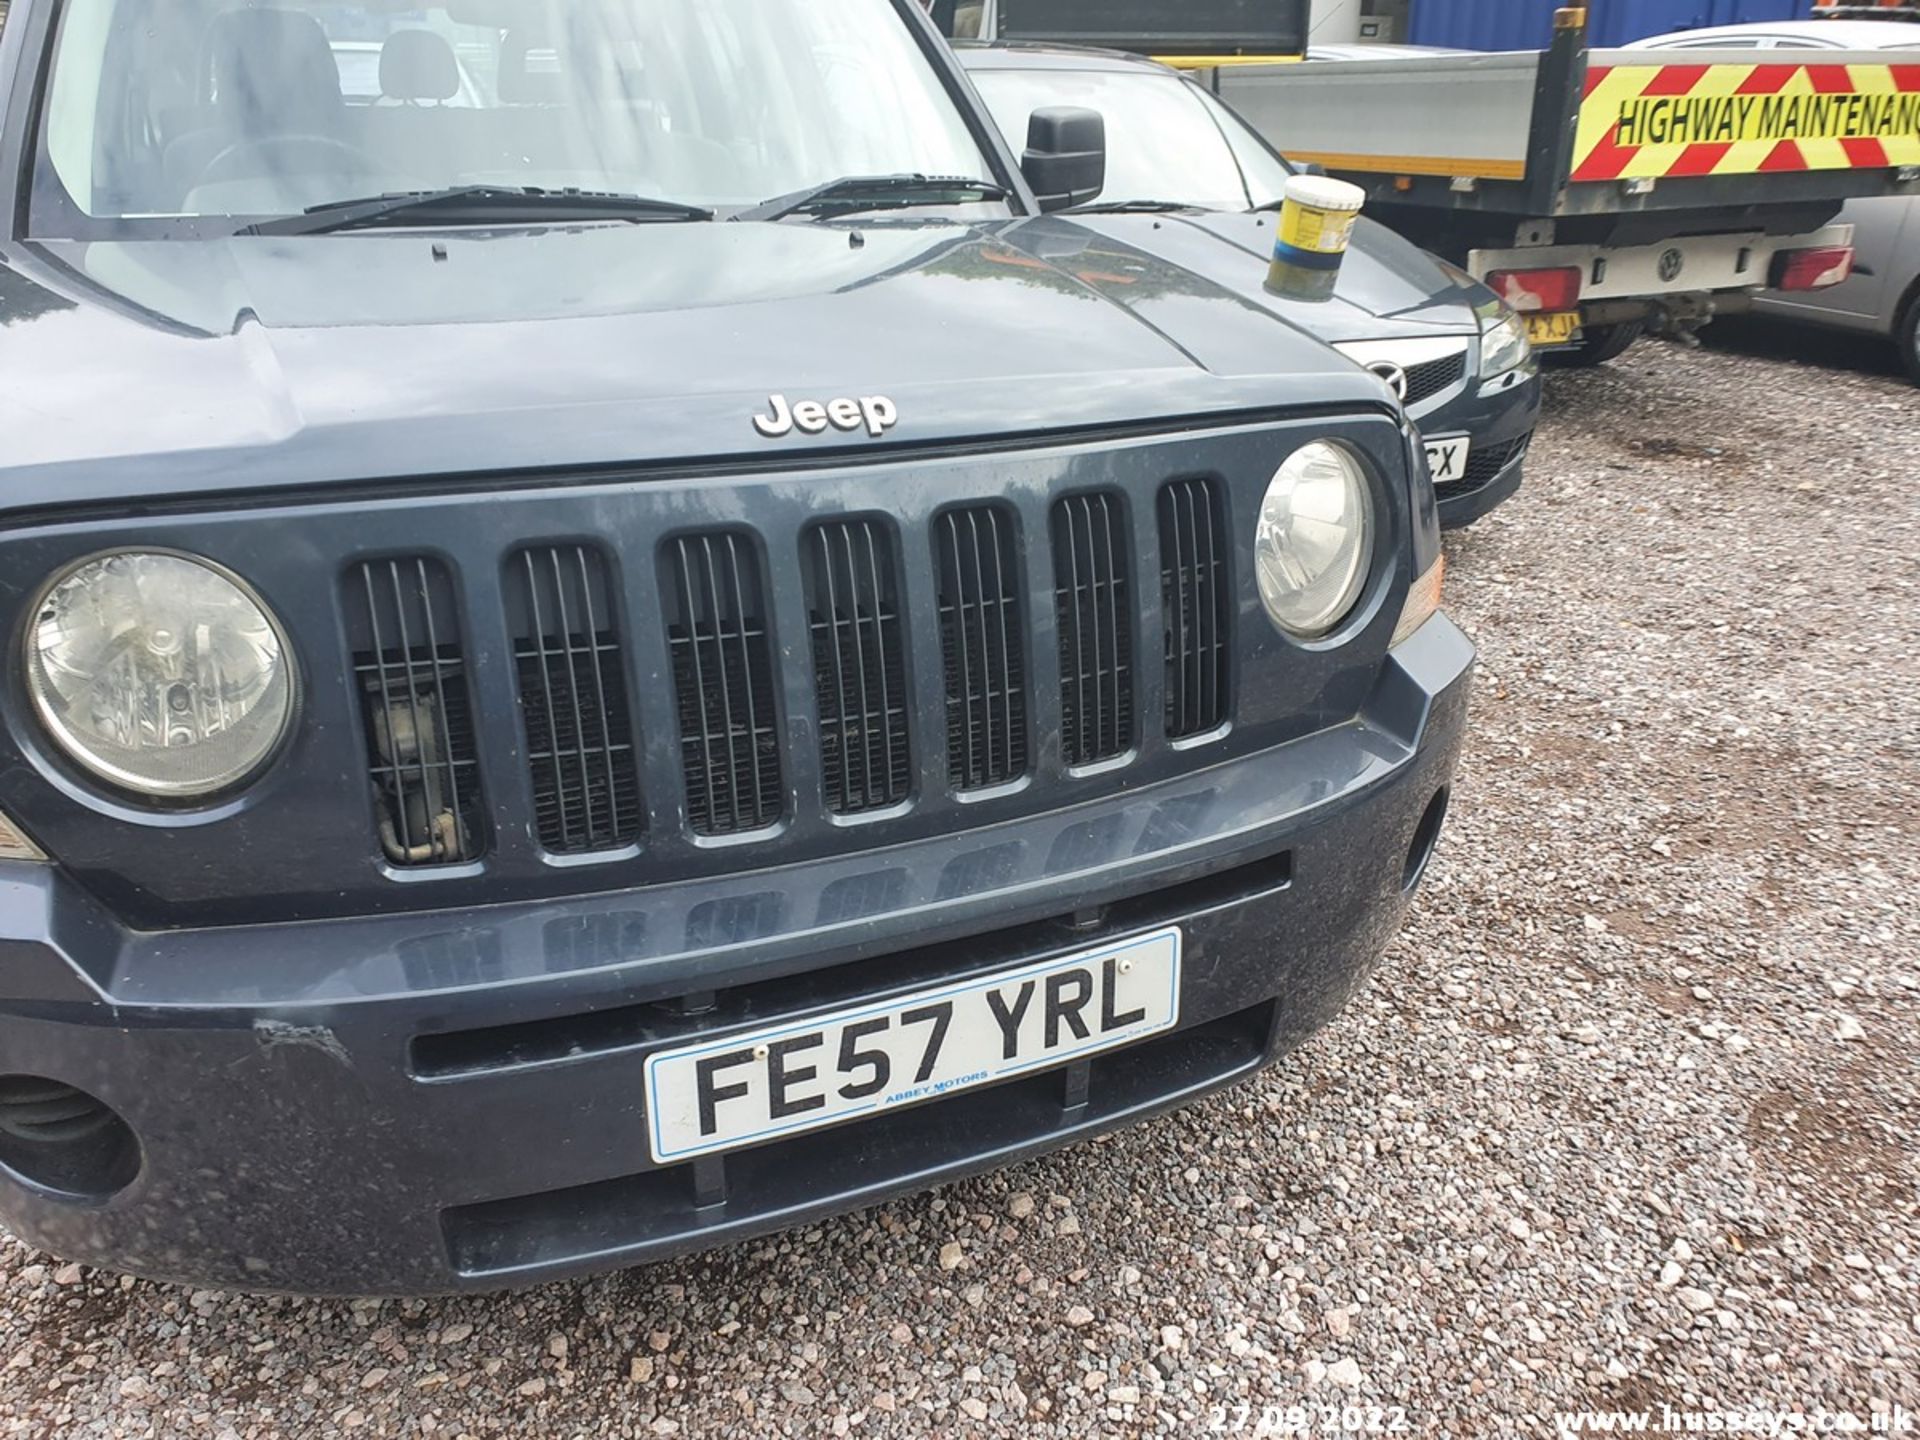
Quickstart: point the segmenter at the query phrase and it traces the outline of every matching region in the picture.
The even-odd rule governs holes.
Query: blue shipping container
[[[1491,51],[1544,49],[1550,42],[1556,0],[1411,0],[1409,43]],[[1704,26],[1810,18],[1812,0],[1591,0],[1589,7],[1589,45],[1602,48],[1683,29]]]

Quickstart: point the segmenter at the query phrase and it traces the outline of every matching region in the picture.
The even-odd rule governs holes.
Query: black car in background
[[[1290,166],[1210,92],[1171,68],[1133,55],[1075,47],[1011,42],[991,45],[959,44],[955,50],[1010,143],[1019,149],[1032,111],[1054,104],[1101,111],[1107,126],[1107,177],[1100,199],[1073,212],[1086,226],[1161,255],[1279,313],[1390,381],[1423,434],[1444,527],[1460,527],[1487,513],[1518,489],[1541,398],[1537,366],[1516,318],[1492,290],[1378,224],[1361,218],[1331,302],[1313,303],[1278,298],[1264,288],[1278,207]]]

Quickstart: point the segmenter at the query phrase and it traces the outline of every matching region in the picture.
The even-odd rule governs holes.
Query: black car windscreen
[[[1309,0],[1107,0],[999,0],[999,39],[1050,41],[1099,46],[1154,55],[1299,55],[1305,49]]]

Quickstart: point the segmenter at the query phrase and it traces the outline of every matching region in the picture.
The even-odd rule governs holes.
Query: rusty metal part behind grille
[[[466,665],[452,585],[443,563],[424,556],[365,562],[348,573],[344,599],[383,851],[393,865],[406,867],[465,863],[484,853],[486,829]]]

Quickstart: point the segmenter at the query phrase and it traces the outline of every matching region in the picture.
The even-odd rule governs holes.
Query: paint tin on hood
[[[1326,176],[1294,175],[1286,183],[1267,286],[1271,292],[1291,299],[1326,300],[1334,294],[1338,273],[1366,195],[1359,186]]]

